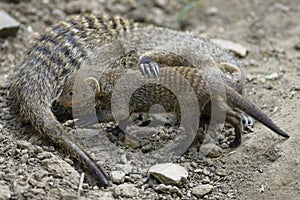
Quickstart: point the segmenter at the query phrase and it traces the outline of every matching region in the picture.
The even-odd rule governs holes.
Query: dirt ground
[[[31,0],[14,3],[15,1],[0,1],[0,10],[4,10],[22,24],[16,37],[0,38],[0,162],[0,199],[115,199],[197,199],[191,192],[192,188],[203,181],[204,176],[209,179],[208,183],[213,186],[213,191],[202,198],[206,199],[300,199],[300,80],[300,2],[296,0],[267,0],[263,1],[253,0],[249,1],[231,0],[226,1],[216,0],[190,1],[186,0],[159,0],[151,1],[139,0],[113,0],[109,1],[97,0],[85,1]],[[7,98],[8,76],[21,60],[23,54],[30,46],[30,42],[36,33],[68,16],[84,12],[99,13],[105,12],[148,23],[180,30],[189,31],[208,38],[216,38],[230,40],[245,46],[248,50],[248,54],[243,58],[238,58],[242,64],[242,69],[246,75],[245,96],[254,102],[284,130],[291,136],[287,141],[283,139],[259,123],[255,125],[254,132],[245,134],[242,145],[230,153],[223,152],[220,157],[201,161],[189,156],[183,157],[179,163],[189,169],[189,178],[187,183],[178,187],[182,194],[162,192],[155,189],[156,182],[147,178],[146,173],[138,172],[127,175],[125,181],[137,187],[138,195],[130,197],[117,193],[118,183],[107,189],[100,189],[92,184],[84,183],[82,191],[78,192],[78,188],[80,177],[80,171],[69,157],[46,142],[40,139],[26,127],[22,127],[9,112]],[[197,174],[194,169],[209,170],[211,174]],[[95,134],[86,134],[85,140],[89,141]],[[105,165],[108,169],[113,168],[113,162],[109,162]],[[97,156],[96,148],[90,148],[91,152]],[[225,174],[217,173],[220,168],[225,170]],[[124,157],[123,164],[127,162],[129,158]]]

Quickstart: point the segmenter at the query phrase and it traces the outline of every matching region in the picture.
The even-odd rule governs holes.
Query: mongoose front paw
[[[148,77],[149,78],[155,77],[154,78],[158,77],[159,73],[159,68],[158,64],[149,57],[147,56],[145,56],[141,58],[139,64],[139,68],[143,75]]]

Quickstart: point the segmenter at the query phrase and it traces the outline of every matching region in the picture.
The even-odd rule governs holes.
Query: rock
[[[278,2],[274,4],[274,7],[279,9],[285,12],[287,12],[291,10],[291,7],[283,4],[282,3],[278,3]]]
[[[168,6],[169,2],[168,0],[155,0],[155,3],[160,7],[164,7]]]
[[[33,194],[38,195],[45,195],[45,190],[41,188],[31,188],[30,190]]]
[[[206,10],[206,15],[211,16],[217,15],[219,11],[217,7],[211,7]]]
[[[49,152],[41,152],[43,153],[38,153],[37,156],[37,158],[41,160],[45,159],[49,159],[53,157],[52,156],[53,154]]]
[[[196,173],[202,173],[204,171],[200,168],[196,169],[193,171]]]
[[[126,133],[124,140],[124,145],[131,147],[133,149],[137,149],[139,146],[139,142],[138,138],[135,137],[131,135],[127,134]]]
[[[2,181],[0,183],[0,192],[1,190],[0,195],[0,200],[4,200],[12,198],[11,197],[11,192],[8,185],[4,184],[6,183]]]
[[[53,157],[49,159],[45,159],[41,160],[41,164],[46,167],[46,169],[50,175],[60,178],[64,178],[64,181],[71,183],[69,184],[77,185],[79,184],[80,176],[78,172],[70,165],[66,162],[60,159],[55,156],[53,156]]]
[[[218,146],[217,145],[212,143],[207,143],[209,144],[205,144],[201,146],[199,153],[199,157],[203,158],[203,157],[207,156],[211,158],[213,158],[220,157],[222,153],[222,148]]]
[[[300,41],[298,42],[294,45],[294,49],[300,51]]]
[[[209,193],[213,190],[214,187],[213,186],[209,184],[207,184],[201,185],[203,184],[199,185],[193,188],[192,190],[192,194],[196,196],[197,198],[201,198],[205,195]]]
[[[209,175],[211,174],[209,169],[205,168],[204,169],[202,173],[207,176],[211,176]]]
[[[128,161],[126,155],[127,154],[122,154],[120,158],[120,163],[122,164],[126,164]]]
[[[217,175],[222,176],[222,177],[227,175],[228,174],[226,170],[221,168],[222,169],[217,169],[216,172]]]
[[[207,184],[211,182],[210,181],[209,177],[205,177],[205,178],[201,180],[202,185],[203,184]]]
[[[279,74],[277,72],[273,72],[275,73],[270,74],[265,77],[267,80],[275,80],[279,78]]]
[[[210,41],[217,45],[217,46],[221,46],[220,47],[231,51],[242,57],[245,57],[247,54],[247,48],[243,46],[242,45],[228,40],[218,39],[211,39]]]
[[[17,142],[17,147],[21,149],[31,149],[32,148],[32,144],[30,142],[22,140],[18,141]]]
[[[94,2],[87,3],[83,1],[76,0],[74,1],[70,1],[64,5],[66,6],[63,7],[63,11],[68,14],[76,14],[90,12],[92,11],[95,5]]]
[[[132,184],[124,183],[124,184],[117,186],[114,191],[115,196],[125,197],[130,198],[136,197],[137,196],[139,192],[137,188]]]
[[[180,191],[178,187],[169,185],[160,184],[154,187],[154,189],[155,191],[164,193],[169,194],[174,194],[174,193],[181,197],[183,196],[182,192]]]
[[[111,191],[105,192],[107,191],[102,191],[98,193],[96,193],[96,195],[91,199],[104,200],[115,200],[114,195],[113,197],[113,192]],[[84,199],[86,198],[81,198]]]
[[[0,37],[15,36],[20,26],[19,22],[18,22],[10,16],[5,12],[4,11],[0,11]]]
[[[293,86],[291,89],[291,91],[300,91],[300,83],[299,85]]]
[[[69,194],[67,193],[66,195],[65,191],[62,191],[61,196],[61,198],[59,199],[64,200],[78,200],[79,198],[79,196],[75,194]]]
[[[157,179],[162,183],[166,184],[167,185],[179,185],[183,182],[187,180],[188,174],[187,170],[184,168],[178,165],[171,163],[165,163],[163,164],[159,164],[155,165],[150,168],[148,173]]]
[[[128,174],[132,172],[132,166],[131,165],[127,163],[128,164],[121,165],[123,164],[118,164],[115,166],[115,170],[117,171],[121,171],[125,173],[126,174]]]
[[[111,174],[112,182],[115,183],[119,184],[124,182],[125,178],[125,172],[121,171],[112,171]]]

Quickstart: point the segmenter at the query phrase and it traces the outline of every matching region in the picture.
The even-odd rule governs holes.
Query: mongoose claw
[[[154,78],[158,77],[159,73],[159,68],[158,64],[149,57],[145,56],[141,58],[139,64],[140,71],[142,72],[142,75],[147,76],[149,78],[155,77]]]
[[[242,118],[242,123],[245,129],[252,131],[254,130],[252,129],[255,123],[255,121],[252,117],[247,114],[243,112],[240,112],[240,114]]]

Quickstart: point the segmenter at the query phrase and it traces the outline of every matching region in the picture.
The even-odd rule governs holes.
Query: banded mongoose
[[[30,123],[35,130],[54,144],[70,154],[73,159],[77,160],[86,171],[94,177],[101,186],[109,185],[110,181],[108,176],[96,163],[76,141],[69,136],[63,125],[59,123],[51,110],[51,106],[53,102],[61,93],[68,77],[80,69],[83,61],[88,57],[90,52],[94,52],[96,48],[103,46],[108,43],[113,43],[120,46],[119,51],[106,57],[115,61],[112,65],[124,67],[131,66],[137,66],[138,62],[142,67],[145,61],[146,64],[149,58],[157,63],[169,65],[197,66],[204,59],[211,58],[218,63],[225,62],[238,66],[236,60],[227,52],[204,40],[191,34],[176,31],[168,29],[151,26],[145,26],[125,20],[119,17],[114,17],[107,15],[97,15],[87,14],[85,15],[76,16],[61,22],[47,29],[35,39],[33,45],[24,57],[20,67],[16,69],[12,82],[10,93],[13,99],[12,108],[18,111],[21,118],[24,122]],[[229,80],[227,83],[241,90],[243,79],[242,78],[235,82]],[[150,73],[154,72],[155,67],[150,69]]]
[[[178,101],[178,95],[186,95],[182,98],[190,99],[189,93],[185,93],[190,85],[196,96],[201,115],[211,116],[211,107],[216,106],[218,116],[224,114],[225,118],[224,120],[230,124],[235,128],[235,138],[229,147],[235,147],[240,145],[243,128],[242,121],[243,116],[240,110],[253,117],[278,134],[286,138],[290,137],[276,125],[272,120],[250,101],[246,99],[236,91],[225,83],[220,78],[216,77],[209,71],[196,69],[198,68],[183,66],[185,67],[161,67],[159,76],[155,79],[149,79],[144,83],[139,71],[129,71],[126,69],[107,69],[98,80],[93,77],[88,77],[86,81],[92,81],[96,87],[95,93],[96,107],[101,105],[102,111],[100,111],[99,121],[104,122],[113,121],[114,117],[112,113],[112,104],[115,103],[114,115],[125,119],[129,117],[122,113],[117,112],[124,112],[124,106],[130,98],[128,109],[130,114],[134,112],[149,112],[150,107],[156,104],[163,106],[166,112],[173,112],[179,120],[181,116],[181,107],[186,105],[181,105]],[[63,105],[72,105],[72,95],[69,94],[71,90],[74,96],[79,91],[72,87],[74,83],[74,76],[68,80],[68,87],[65,88],[58,100]],[[118,104],[112,101],[113,92],[117,94]],[[140,87],[133,91],[132,86],[141,85]],[[183,145],[178,144],[180,150],[182,150]],[[183,85],[184,81],[187,81],[188,85]],[[177,148],[171,151],[177,152]],[[125,79],[120,83],[121,78]],[[121,87],[116,87],[119,83]],[[191,107],[196,105],[187,105]],[[212,106],[211,102],[215,102]]]

